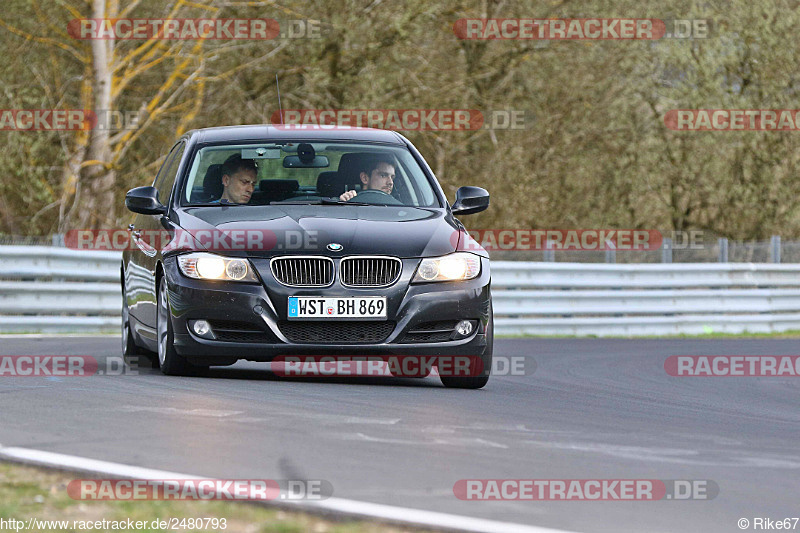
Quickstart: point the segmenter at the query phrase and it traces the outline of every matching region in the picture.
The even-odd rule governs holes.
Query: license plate
[[[334,298],[306,297],[288,297],[288,319],[318,319],[329,318],[333,319],[352,318],[374,318],[387,319],[386,297],[356,297]]]

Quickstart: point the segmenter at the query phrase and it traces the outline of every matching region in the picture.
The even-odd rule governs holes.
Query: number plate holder
[[[387,320],[387,306],[386,297],[302,297],[288,296],[287,316],[289,320],[358,320],[362,319],[381,320]]]

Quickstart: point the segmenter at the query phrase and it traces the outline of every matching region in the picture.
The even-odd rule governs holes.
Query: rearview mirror
[[[466,215],[480,212],[488,208],[490,201],[489,192],[482,188],[471,186],[463,186],[458,189],[456,193],[456,200],[451,209],[454,215]]]
[[[162,205],[158,200],[158,191],[155,187],[149,186],[145,186],[131,189],[126,195],[125,203],[127,209],[135,213],[151,215],[165,214],[167,210],[166,206]]]
[[[300,156],[292,155],[285,157],[283,161],[283,168],[326,168],[330,166],[329,159],[325,156],[314,156],[311,158],[303,161]]]

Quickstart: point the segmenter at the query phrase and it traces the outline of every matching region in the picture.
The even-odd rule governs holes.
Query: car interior
[[[299,180],[262,178],[252,196],[249,205],[268,205],[273,202],[316,200],[323,198],[337,198],[347,190],[361,191],[360,173],[368,159],[374,157],[374,153],[357,152],[342,154],[336,171],[324,169],[318,174],[315,185],[301,185]],[[205,203],[217,201],[223,194],[222,175],[222,162],[209,165],[200,184],[196,180],[189,199],[190,203]],[[392,196],[400,204],[413,205],[413,195],[409,191],[409,180],[403,178],[402,165],[398,163]]]

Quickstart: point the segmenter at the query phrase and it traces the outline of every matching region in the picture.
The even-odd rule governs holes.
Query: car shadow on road
[[[191,379],[223,379],[296,383],[333,384],[347,385],[409,387],[436,388],[444,388],[437,376],[433,375],[426,378],[397,377],[389,376],[281,376],[270,370],[268,363],[248,363],[246,367],[239,367],[240,363],[231,367],[211,367],[206,370],[200,371],[197,375],[187,377]],[[139,368],[139,374],[168,377],[163,375],[159,369]]]

